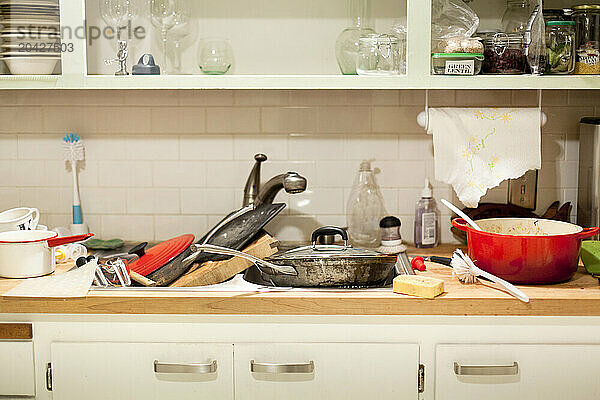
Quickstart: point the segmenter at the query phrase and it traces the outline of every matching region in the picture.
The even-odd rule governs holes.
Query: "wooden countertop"
[[[75,299],[15,298],[0,297],[0,313],[96,314],[232,314],[315,315],[495,315],[518,316],[600,316],[600,288],[598,280],[585,273],[582,268],[569,282],[556,285],[542,286],[519,286],[530,298],[530,303],[525,304],[498,290],[484,284],[464,285],[453,278],[451,268],[429,263],[427,271],[422,274],[443,279],[445,283],[445,293],[433,300],[421,299],[394,293],[390,290],[365,290],[253,292],[136,292],[132,290],[106,291],[91,291],[87,297]],[[430,251],[409,249],[409,254],[422,254],[449,255],[456,246],[452,245],[443,245]],[[0,279],[0,295],[18,284],[18,280]]]

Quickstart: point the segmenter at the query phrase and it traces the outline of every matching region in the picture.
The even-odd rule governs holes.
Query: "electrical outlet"
[[[538,170],[529,170],[521,177],[517,179],[510,179],[508,183],[509,187],[508,194],[509,204],[511,204],[532,210],[536,209],[537,192]]]

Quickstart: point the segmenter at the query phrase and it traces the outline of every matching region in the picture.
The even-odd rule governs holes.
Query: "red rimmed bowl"
[[[451,221],[454,227],[467,233],[468,253],[478,267],[514,284],[549,284],[562,282],[571,278],[577,270],[582,240],[597,235],[600,230],[598,227],[585,228],[566,222],[533,218],[499,218],[483,219],[475,221],[484,231],[474,230],[461,217]]]

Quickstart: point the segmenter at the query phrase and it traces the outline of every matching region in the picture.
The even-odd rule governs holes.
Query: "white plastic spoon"
[[[441,199],[441,202],[447,207],[466,221],[470,225],[475,229],[480,231],[484,231],[476,223],[461,210],[448,201],[444,199]]]

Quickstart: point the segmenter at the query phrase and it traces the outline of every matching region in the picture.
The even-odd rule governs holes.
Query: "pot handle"
[[[47,240],[48,246],[49,247],[54,247],[65,244],[77,242],[87,239],[95,235],[92,233],[87,233],[89,234],[84,234],[72,236],[60,237],[49,239]]]
[[[456,218],[452,220],[452,224],[455,228],[465,232],[467,232],[468,224],[463,218]]]
[[[580,232],[578,234],[578,238],[582,239],[586,239],[595,236],[600,232],[600,228],[596,227],[591,227],[593,228],[585,228]]]

